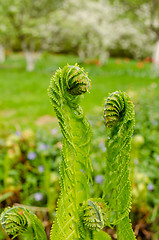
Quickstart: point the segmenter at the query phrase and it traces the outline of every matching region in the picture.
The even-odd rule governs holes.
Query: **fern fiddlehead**
[[[56,218],[51,233],[51,240],[111,240],[110,236],[102,231],[102,227],[112,225],[117,227],[117,235],[119,240],[134,240],[135,236],[132,230],[129,218],[129,212],[131,205],[131,188],[129,167],[130,155],[130,146],[134,123],[134,114],[133,105],[127,94],[119,91],[111,94],[106,101],[104,111],[104,119],[107,130],[107,136],[106,144],[107,150],[105,184],[103,199],[97,198],[89,199],[89,189],[88,184],[90,177],[91,166],[90,159],[91,128],[89,123],[83,114],[83,112],[79,105],[79,96],[89,91],[90,86],[90,82],[87,75],[77,65],[73,66],[68,65],[61,69],[57,70],[52,79],[48,91],[50,99],[56,113],[63,136],[62,160],[60,166],[60,170],[61,178],[60,182],[61,186],[61,193],[58,202]],[[4,211],[1,216],[1,222],[6,231],[15,238],[17,236],[31,229],[34,236],[34,240],[46,240],[46,235],[40,222],[35,215],[28,210],[21,207],[13,207]]]
[[[82,233],[84,230],[81,224],[80,227],[80,207],[83,202],[87,200],[89,195],[88,182],[90,174],[91,165],[89,160],[91,136],[91,130],[90,125],[86,118],[84,117],[83,112],[79,105],[79,95],[89,91],[90,85],[90,81],[86,73],[76,65],[74,66],[67,65],[62,69],[57,70],[51,81],[48,91],[50,99],[56,113],[63,136],[62,160],[60,165],[61,185],[61,193],[58,201],[58,205],[56,217],[51,233],[51,240],[61,239],[62,240],[82,239]],[[85,240],[87,235],[85,232]]]
[[[109,225],[109,213],[107,205],[103,200],[102,198],[92,198],[90,199],[89,199],[83,204],[82,209],[82,214],[83,212],[82,218],[85,226],[91,231],[99,231],[103,229],[104,227]]]
[[[13,239],[19,235],[20,235],[28,231],[29,230],[31,230],[33,237],[34,240],[38,240],[40,239],[47,240],[47,238],[43,227],[39,219],[33,213],[26,209],[22,207],[11,207],[13,208],[8,208],[4,210],[1,215],[1,224],[8,234],[8,235],[12,236],[12,240]]]
[[[83,221],[86,227],[87,226],[90,230],[91,231],[98,231],[102,229],[103,229],[104,225],[104,221],[101,207],[100,206],[96,201],[95,203],[95,199],[89,199],[85,205],[82,207],[84,208],[83,213]]]
[[[131,137],[133,133],[134,119],[134,112],[133,105],[130,99],[127,94],[123,92],[118,91],[113,93],[107,98],[104,109],[104,120],[107,130],[107,135],[106,146],[107,150],[106,154],[106,163],[105,184],[103,198],[108,204],[109,209],[111,214],[110,218],[112,225],[117,225],[117,231],[118,239],[122,240],[127,239],[135,239],[135,237],[131,227],[129,217],[129,213],[131,205],[131,193],[130,172],[129,168],[130,156],[130,151]]]

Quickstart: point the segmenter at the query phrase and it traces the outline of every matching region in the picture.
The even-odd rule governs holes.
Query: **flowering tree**
[[[119,18],[119,12],[122,13],[118,6],[113,6],[107,1],[100,1],[86,0],[88,1],[79,0],[75,1],[71,0],[66,0],[64,3],[63,8],[57,10],[54,14],[50,13],[48,21],[40,25],[40,31],[45,39],[43,47],[46,49],[56,52],[72,52],[77,53],[82,61],[86,59],[97,58],[100,60],[101,64],[105,63],[109,55],[109,52],[113,52],[119,49],[124,50],[121,52],[131,52],[131,56],[138,58],[148,54],[151,52],[151,44],[147,44],[152,41],[153,36],[150,34],[149,39],[145,32],[141,33],[135,24],[131,23],[130,19],[123,18]],[[144,52],[140,52],[143,45],[148,45]]]
[[[140,31],[143,32],[143,31],[148,35],[153,35],[153,39],[156,43],[153,52],[153,61],[155,65],[159,66],[159,1],[157,0],[115,0],[112,2],[117,3],[121,3],[123,7],[123,12],[125,16],[125,17],[129,17],[133,22],[137,22],[140,28]]]
[[[55,10],[62,1],[62,0],[58,1],[54,0],[36,0],[32,1],[28,0],[5,0],[7,1],[3,1],[2,8],[5,14],[5,16],[8,20],[14,31],[14,36],[20,43],[25,55],[27,66],[27,70],[31,72],[34,68],[35,56],[35,54],[34,54],[36,50],[40,49],[41,43],[42,42],[41,33],[39,30],[39,27],[42,22],[44,17],[47,18],[47,14]]]
[[[44,48],[51,49],[57,52],[73,52],[77,53],[82,61],[88,58],[99,58],[100,62],[104,63],[108,56],[108,50],[112,42],[116,39],[116,35],[110,34],[113,25],[109,23],[113,21],[115,12],[113,8],[108,4],[103,3],[90,0],[86,1],[80,0],[75,1],[71,0],[67,0],[64,5],[62,9],[58,10],[53,17],[52,12],[50,15],[50,20],[42,25],[41,26],[41,31],[44,35],[46,40]]]
[[[2,5],[0,5],[0,63],[3,63],[5,60],[5,47],[8,46],[9,41],[10,43],[10,38],[12,31],[11,27],[9,23],[8,19],[7,19],[2,7]]]

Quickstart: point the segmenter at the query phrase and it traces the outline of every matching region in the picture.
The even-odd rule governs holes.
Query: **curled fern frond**
[[[84,69],[79,68],[79,65],[78,67],[77,64],[74,66],[66,66],[63,70],[66,75],[66,84],[68,92],[73,95],[80,95],[89,91],[90,87],[90,81],[87,75],[83,70]]]
[[[90,80],[88,77],[87,73],[85,73],[83,68],[80,68],[76,63],[73,67],[73,65],[67,65],[62,69],[58,69],[53,76],[51,80],[50,85],[48,89],[48,93],[50,97],[55,105],[58,104],[59,97],[63,97],[64,98],[60,100],[62,100],[66,99],[70,97],[69,95],[73,95],[75,98],[75,96],[83,94],[89,91],[90,89]]]
[[[92,198],[90,199],[89,199],[85,202],[84,203],[81,209],[81,218],[83,222],[85,227],[86,227],[91,231],[99,231],[103,229],[105,225],[106,226],[110,226],[110,221],[109,210],[107,205],[102,198]]]
[[[27,230],[28,228],[28,220],[25,214],[24,213],[25,209],[21,207],[16,207],[12,208],[8,208],[4,210],[1,215],[1,222],[2,226],[8,234],[14,236],[14,238],[20,234],[21,234]]]
[[[86,73],[76,64],[75,66],[68,65],[63,68],[56,71],[51,80],[48,90],[49,96],[59,122],[59,123],[63,137],[62,160],[60,166],[60,170],[61,180],[60,178],[61,191],[58,203],[56,218],[51,233],[51,240],[64,240],[83,239],[82,236],[86,239],[87,231],[85,231],[80,220],[80,205],[89,198],[89,187],[88,183],[91,175],[90,150],[90,145],[92,136],[90,123],[88,121],[85,117],[81,108],[79,105],[80,95],[89,91],[90,87],[90,81]]]
[[[26,209],[22,207],[11,207],[13,208],[8,208],[3,211],[1,215],[0,219],[2,226],[10,237],[11,235],[13,239],[19,235],[20,235],[26,232],[30,229],[31,229],[33,234],[34,240],[38,240],[40,239],[47,240],[45,232],[43,227],[40,221],[39,220],[33,213]]]
[[[121,94],[121,92],[117,91],[113,93],[106,99],[106,101],[104,109],[104,121],[107,127],[113,127],[121,118],[124,108],[124,100]]]
[[[50,98],[51,103],[53,106],[56,113],[63,136],[65,137],[70,144],[72,144],[70,140],[69,126],[66,123],[66,118],[68,117],[67,113],[65,116],[64,111],[68,112],[67,111],[67,110],[68,109],[64,110],[66,106],[69,106],[72,110],[75,116],[75,118],[79,117],[80,119],[83,115],[83,112],[80,106],[78,105],[79,101],[79,96],[84,93],[89,92],[90,86],[90,80],[87,75],[84,71],[84,69],[79,67],[76,63],[73,67],[72,65],[67,65],[62,69],[59,68],[55,73],[52,78],[48,89],[48,94]]]
[[[99,200],[96,199],[96,202],[95,199],[89,199],[84,205],[82,211],[83,209],[83,222],[84,224],[89,230],[94,231],[98,231],[104,228],[104,222],[102,210],[102,206],[101,206],[103,203],[100,204]],[[101,199],[100,200],[101,202]]]
[[[106,148],[107,148],[106,155],[106,166],[105,181],[104,194],[103,198],[108,204],[109,209],[110,209],[112,225],[117,225],[117,232],[120,240],[121,233],[118,229],[123,229],[124,224],[121,224],[123,220],[126,226],[126,220],[129,219],[129,213],[131,206],[131,192],[130,171],[129,167],[130,163],[130,155],[131,137],[133,133],[134,121],[134,107],[129,97],[126,93],[120,91],[116,91],[109,96],[106,101],[104,109],[104,120],[106,127],[107,131]],[[125,239],[130,239],[131,235],[133,240],[135,239],[132,231],[130,227]],[[127,226],[131,224],[128,221]]]

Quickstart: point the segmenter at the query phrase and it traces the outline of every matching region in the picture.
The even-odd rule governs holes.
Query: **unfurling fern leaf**
[[[106,226],[109,226],[110,219],[109,212],[107,205],[101,198],[90,198],[92,199],[88,199],[83,205],[81,209],[81,212],[82,220],[85,226],[86,227],[91,231],[99,231],[103,229],[105,225]]]
[[[51,240],[64,240],[83,239],[83,234],[85,239],[87,239],[87,231],[83,227],[80,221],[80,207],[84,201],[88,200],[89,194],[88,184],[91,168],[90,159],[89,154],[90,156],[91,129],[88,120],[84,117],[83,112],[79,105],[79,95],[89,91],[90,85],[90,81],[86,73],[76,65],[74,66],[67,65],[62,69],[57,70],[51,81],[48,91],[50,99],[56,113],[63,136],[62,160],[60,166],[61,182],[60,180],[61,188],[61,193],[58,201],[58,205],[56,217],[51,233]]]
[[[90,87],[90,81],[86,73],[76,65],[74,66],[67,65],[62,69],[57,70],[52,79],[48,90],[49,96],[59,122],[60,129],[63,135],[62,160],[60,166],[60,170],[61,180],[60,178],[61,191],[57,206],[56,218],[51,231],[51,240],[110,240],[111,238],[108,234],[102,231],[103,227],[108,226],[117,228],[117,235],[119,240],[134,240],[135,236],[132,230],[129,218],[129,213],[131,206],[131,189],[129,165],[130,159],[130,146],[134,123],[134,112],[133,105],[127,94],[119,91],[112,93],[106,100],[104,111],[104,121],[107,129],[106,152],[106,165],[105,184],[103,198],[90,198],[89,193],[89,181],[91,177],[90,147],[92,135],[90,124],[83,114],[81,107],[79,105],[80,95],[89,91]],[[35,215],[28,210],[21,207],[13,207],[4,211],[1,215],[1,222],[7,233],[14,238],[19,235],[31,230],[35,240],[46,240],[47,238],[42,225]]]
[[[104,221],[102,211],[102,209],[99,203],[98,202],[98,198],[96,202],[95,199],[89,199],[83,206],[83,215],[82,217],[84,224],[89,230],[94,231],[98,231],[102,229],[103,229],[104,225]]]
[[[11,207],[13,208],[8,208],[3,211],[1,215],[1,223],[3,227],[9,236],[12,236],[12,240],[13,239],[17,236],[22,234],[26,232],[30,229],[32,232],[33,237],[34,240],[38,240],[42,239],[43,240],[47,240],[47,238],[43,227],[39,219],[33,213],[26,209],[22,207]]]
[[[107,99],[105,104],[104,113],[104,121],[106,125],[107,129],[107,135],[106,146],[107,150],[106,155],[106,166],[104,194],[103,198],[108,204],[109,209],[110,209],[112,225],[117,225],[117,231],[118,239],[135,239],[130,223],[129,217],[128,217],[131,205],[131,189],[129,164],[130,160],[130,151],[131,137],[133,133],[134,119],[134,110],[133,105],[130,99],[127,94],[123,92],[118,91],[111,94]]]

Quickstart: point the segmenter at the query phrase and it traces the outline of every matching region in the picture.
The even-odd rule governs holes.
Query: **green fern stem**
[[[82,203],[88,199],[89,193],[88,183],[90,176],[91,167],[89,154],[90,156],[91,131],[90,124],[84,116],[81,108],[79,105],[79,96],[89,91],[90,85],[90,81],[86,73],[76,65],[74,66],[67,65],[62,69],[57,70],[52,79],[48,91],[49,96],[59,122],[59,123],[63,137],[62,160],[60,166],[60,170],[61,178],[60,182],[61,186],[61,193],[58,202],[56,218],[51,233],[51,240],[63,240],[82,239],[82,234],[80,233],[84,231],[80,221],[80,212],[79,210]]]
[[[37,240],[41,239],[43,240],[47,240],[47,238],[43,227],[42,224],[38,218],[30,211],[22,207],[11,207],[13,208],[8,208],[6,209],[2,212],[0,220],[3,227],[9,236],[13,237],[11,238],[13,239],[19,235],[26,233],[30,230],[31,231],[34,238],[32,239]]]
[[[108,204],[109,209],[110,213],[110,223],[113,225],[117,225],[117,234],[119,239],[135,239],[135,237],[129,222],[129,213],[131,206],[131,196],[130,167],[130,153],[131,137],[133,133],[134,121],[134,108],[132,103],[128,95],[124,92],[116,91],[109,96],[106,101],[104,109],[104,121],[106,126],[107,132],[106,149],[107,147],[106,156],[106,163],[105,184],[103,198]],[[123,235],[126,238],[122,238]]]

